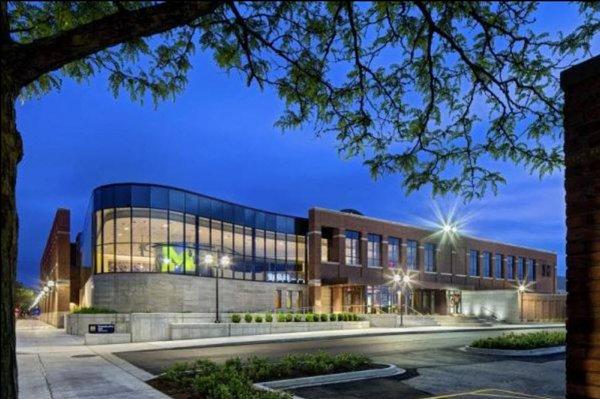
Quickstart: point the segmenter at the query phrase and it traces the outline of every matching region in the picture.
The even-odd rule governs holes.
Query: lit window
[[[436,261],[435,263],[436,258],[435,256],[436,248],[435,244],[431,243],[426,243],[425,246],[425,260],[424,258],[425,264],[425,271],[434,272],[436,271]]]
[[[368,262],[367,261],[368,266],[372,267],[376,267],[381,266],[381,236],[376,234],[368,234],[367,258]]]
[[[346,264],[351,265],[358,265],[360,261],[359,260],[359,254],[360,234],[359,232],[347,230],[345,234],[346,238],[345,239],[345,252]]]
[[[418,255],[417,256],[418,250],[418,242],[414,240],[407,240],[407,254],[406,258],[407,266],[408,269],[415,270],[417,269]]]
[[[400,239],[393,237],[388,237],[388,267],[393,268],[398,267],[400,260]]]

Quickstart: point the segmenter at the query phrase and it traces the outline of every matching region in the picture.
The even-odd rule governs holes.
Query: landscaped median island
[[[269,399],[292,398],[286,392],[257,390],[252,385],[258,382],[296,378],[381,368],[382,365],[375,364],[365,355],[353,353],[344,353],[333,355],[323,352],[319,352],[315,354],[291,354],[277,360],[273,360],[261,357],[252,357],[245,359],[236,358],[228,360],[223,364],[218,364],[208,360],[200,359],[191,363],[177,363],[160,376],[147,382],[153,387],[174,398],[181,399],[215,399],[238,398]]]
[[[562,331],[536,331],[538,332],[520,333],[506,333],[500,336],[480,339],[475,341],[464,349],[468,351],[486,355],[511,356],[538,356],[559,354],[565,352],[566,332]]]
[[[480,339],[473,342],[470,346],[475,348],[492,349],[521,350],[527,350],[552,347],[565,345],[566,339],[566,332],[558,331],[539,331],[541,332],[518,333],[506,333],[500,336]]]

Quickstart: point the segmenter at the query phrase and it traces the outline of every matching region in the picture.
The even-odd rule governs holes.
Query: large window
[[[345,260],[347,265],[357,265],[360,263],[359,256],[360,234],[359,232],[347,230],[345,234]]]
[[[491,253],[486,251],[485,250],[482,254],[482,262],[483,276],[486,277],[492,277],[491,262]]]
[[[326,262],[330,261],[329,246],[329,240],[326,238],[321,238],[321,262]]]
[[[527,268],[527,280],[530,281],[536,281],[535,264],[534,260],[532,259],[528,259],[526,260]]]
[[[415,240],[407,240],[407,254],[406,258],[407,268],[411,270],[415,270],[417,269],[418,261],[418,242]]]
[[[478,268],[479,252],[476,250],[470,250],[469,255],[469,276],[477,276],[479,275],[478,270],[479,272]]]
[[[379,267],[382,265],[381,260],[381,236],[376,234],[368,234],[367,262],[369,267]]]
[[[388,237],[388,267],[393,268],[399,267],[400,259],[400,239],[393,237]]]
[[[523,257],[518,257],[517,262],[518,279],[522,282],[525,278],[525,261]]]
[[[512,256],[507,256],[506,259],[506,266],[505,264],[506,272],[506,278],[510,280],[513,280],[515,275],[514,272],[514,257]]]
[[[435,244],[431,243],[425,243],[425,256],[424,260],[425,264],[425,271],[430,272],[435,272],[436,270],[436,248]]]
[[[496,253],[494,257],[494,276],[496,279],[500,279],[505,277],[502,267],[503,261],[502,263],[503,258],[501,254],[497,253]]]
[[[306,221],[253,210],[177,190],[161,187],[116,185],[103,187],[94,192],[92,204],[95,210],[89,217],[89,249],[81,250],[93,258],[95,273],[142,272],[182,273],[201,276],[214,276],[214,263],[222,254],[230,254],[231,265],[223,271],[223,277],[264,281],[297,282],[305,280],[306,244]],[[204,263],[208,254],[214,256],[212,265]],[[359,259],[358,246],[356,242],[355,260]]]

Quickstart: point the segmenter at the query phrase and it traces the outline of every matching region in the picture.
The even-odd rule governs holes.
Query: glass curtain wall
[[[93,201],[94,206],[92,235],[95,248],[88,251],[95,254],[94,273],[135,272],[153,272],[210,276],[215,276],[215,261],[224,255],[228,255],[231,259],[229,267],[220,271],[223,277],[264,281],[295,282],[303,283],[305,278],[306,246],[306,222],[302,219],[267,213],[211,199],[198,195],[159,186],[133,185],[102,186],[94,192]],[[212,255],[213,264],[206,264],[207,255]]]

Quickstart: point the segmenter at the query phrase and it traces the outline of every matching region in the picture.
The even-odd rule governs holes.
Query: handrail
[[[488,311],[495,320],[499,320],[499,318],[497,314],[492,310],[486,307],[482,306],[481,305],[481,309]]]

